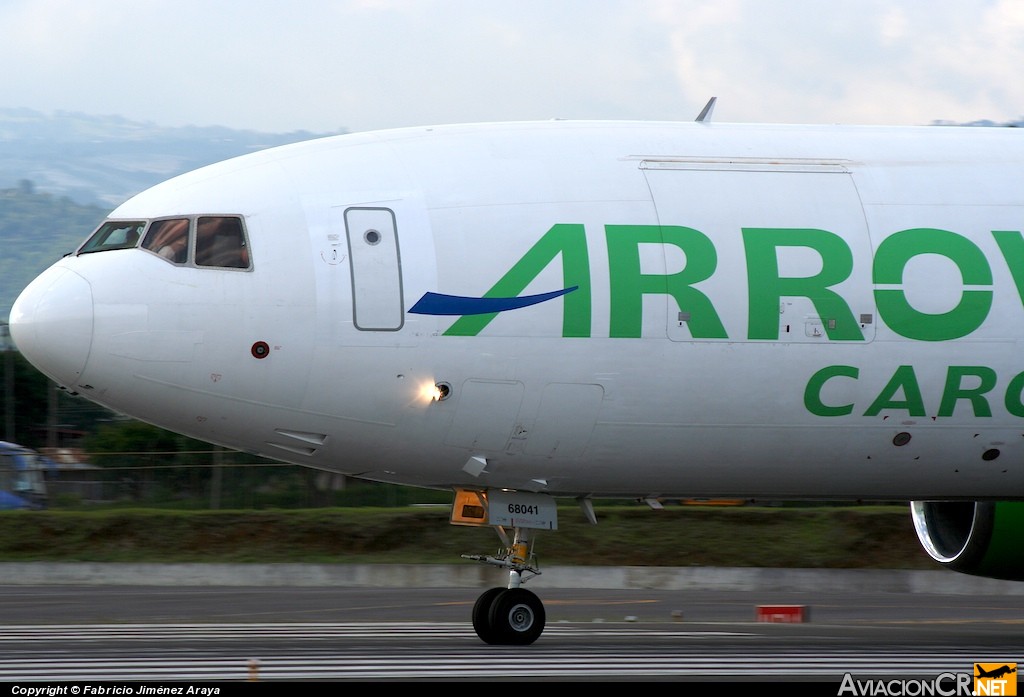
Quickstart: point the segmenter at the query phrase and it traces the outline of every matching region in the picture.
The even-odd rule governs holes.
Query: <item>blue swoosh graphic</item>
[[[427,292],[409,309],[408,313],[431,315],[470,315],[489,314],[526,307],[557,298],[577,290],[578,286],[536,295],[496,298],[458,296]]]

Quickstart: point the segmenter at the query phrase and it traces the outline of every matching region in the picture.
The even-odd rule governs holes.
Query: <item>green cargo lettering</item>
[[[920,341],[947,341],[967,336],[983,325],[993,305],[993,272],[981,249],[969,239],[950,231],[932,228],[912,228],[895,233],[880,242],[873,260],[872,277],[878,316],[897,335]],[[642,335],[644,295],[669,295],[690,319],[685,323],[694,339],[728,339],[728,335],[711,299],[695,286],[716,274],[719,256],[711,239],[696,229],[680,226],[638,225],[605,225],[605,239],[608,253],[609,337],[638,338]],[[779,339],[779,307],[784,298],[806,297],[824,322],[824,333],[833,341],[864,341],[863,333],[846,300],[832,288],[852,277],[854,259],[849,246],[840,236],[821,228],[747,228],[741,229],[747,268],[748,339],[774,341]],[[562,297],[562,337],[591,337],[592,289],[587,238],[584,224],[554,224],[482,297],[518,297],[557,257],[561,257],[563,288],[577,287]],[[958,267],[964,286],[988,286],[981,289],[964,289],[957,307],[934,315],[912,307],[903,288],[878,286],[902,286],[905,268],[913,258],[927,253],[947,258]],[[679,248],[686,258],[684,269],[674,273],[653,274],[641,272],[640,244],[655,244]],[[1024,236],[1018,231],[992,231],[994,237],[1024,304]],[[780,272],[779,251],[786,248],[809,248],[822,259],[819,273],[804,277],[783,277]],[[444,333],[449,336],[474,336],[480,333],[498,314],[462,315]],[[978,410],[978,397],[964,393],[960,398],[970,399]]]
[[[578,286],[576,290],[563,296],[563,337],[589,337],[591,333],[591,286],[588,251],[584,226],[580,224],[556,224],[500,279],[482,297],[514,297],[523,291],[536,276],[548,266],[557,256],[561,255],[564,287]],[[476,315],[464,315],[454,322],[444,334],[448,336],[476,336],[498,313]]]
[[[1014,376],[1011,380],[1007,388],[1004,399],[1004,403],[1009,413],[1015,416],[1024,417],[1024,371]]]
[[[970,404],[974,417],[992,417],[992,411],[986,395],[996,387],[997,375],[994,369],[986,366],[947,366],[946,379],[937,414],[940,417],[952,417],[958,401],[967,400]],[[877,416],[884,410],[906,411],[909,416],[926,417],[926,410],[920,387],[913,366],[903,365],[898,367],[872,403],[865,412],[863,416]],[[831,417],[848,415],[854,412],[855,404],[827,405],[822,399],[821,393],[829,379],[841,377],[858,380],[860,371],[857,367],[842,365],[831,365],[816,371],[809,379],[804,391],[804,404],[808,412],[817,416]],[[1018,373],[1009,383],[1005,396],[1005,404],[1008,412],[1016,416],[1024,416],[1024,373]],[[976,386],[964,387],[964,378],[976,378]]]
[[[922,396],[915,372],[912,366],[903,365],[897,369],[890,380],[864,414],[866,416],[876,416],[884,409],[905,410],[912,416],[924,417],[926,414]],[[898,400],[894,397],[899,390],[903,391],[904,400]]]
[[[777,340],[779,336],[779,306],[783,297],[805,297],[810,299],[819,315],[834,321],[825,323],[826,335],[832,340],[863,341],[863,334],[846,301],[829,288],[846,280],[852,273],[853,257],[849,247],[841,237],[829,231],[817,229],[743,228],[742,232],[744,241],[748,273],[748,338],[753,339]],[[814,276],[793,278],[780,276],[777,250],[781,247],[805,247],[815,250],[822,258],[822,270]]]
[[[676,226],[607,225],[605,229],[609,263],[610,309],[610,337],[637,338],[641,336],[643,295],[648,294],[667,294],[673,297],[681,311],[690,312],[692,318],[688,324],[694,338],[727,338],[727,333],[713,305],[707,297],[691,286],[710,277],[717,267],[717,253],[711,240],[695,229]],[[686,264],[683,270],[673,274],[642,274],[639,247],[642,243],[669,244],[680,248],[685,254]]]
[[[1002,253],[1017,289],[1019,298],[1024,302],[1024,239],[1020,231],[993,231],[992,234]]]
[[[992,413],[989,403],[982,395],[992,390],[996,383],[996,373],[992,368],[981,366],[949,366],[947,373],[947,377],[938,414],[938,416],[952,416],[957,400],[966,399],[970,401],[975,417],[991,417]],[[965,389],[962,385],[962,381],[965,376],[973,376],[979,378],[979,385],[972,389]]]
[[[973,242],[958,234],[940,229],[920,228],[901,231],[885,239],[877,248],[873,268],[873,280],[876,285],[898,285],[903,283],[903,272],[910,259],[920,254],[935,254],[944,256],[958,265],[964,285],[992,285],[992,273],[984,254]],[[992,290],[964,290],[959,305],[946,313],[934,314],[920,312],[910,305],[903,290],[876,288],[874,292],[878,311],[888,327],[898,334],[907,338],[925,341],[944,341],[965,337],[981,326],[990,311],[993,295]],[[996,236],[1005,255],[1016,253],[1011,240]]]
[[[835,406],[828,406],[823,403],[821,397],[821,391],[825,383],[833,377],[847,377],[856,380],[859,375],[859,369],[852,366],[835,365],[826,367],[816,372],[807,383],[804,394],[804,405],[810,413],[820,416],[839,416],[851,414],[855,405],[850,404]]]

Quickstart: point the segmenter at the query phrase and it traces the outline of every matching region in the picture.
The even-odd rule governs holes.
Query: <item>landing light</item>
[[[451,385],[445,382],[439,382],[434,384],[425,384],[422,389],[422,393],[425,399],[431,402],[438,402],[447,399],[451,393]]]

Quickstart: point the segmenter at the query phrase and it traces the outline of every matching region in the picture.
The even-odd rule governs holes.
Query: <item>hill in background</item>
[[[284,134],[270,134],[219,127],[165,127],[150,123],[135,122],[116,116],[94,116],[60,111],[50,115],[26,109],[0,109],[0,189],[17,187],[23,180],[31,181],[38,191],[69,198],[76,203],[96,206],[110,210],[137,193],[175,175],[228,158],[272,147],[329,135],[300,131]]]

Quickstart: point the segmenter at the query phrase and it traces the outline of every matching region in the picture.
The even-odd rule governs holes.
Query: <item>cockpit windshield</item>
[[[240,219],[235,217],[221,216],[198,217],[195,261],[198,266],[249,268],[249,255]]]
[[[184,264],[187,260],[190,244],[190,221],[186,218],[176,218],[178,219],[157,220],[151,224],[142,246],[177,264]]]
[[[145,221],[115,221],[111,220],[103,223],[96,231],[82,246],[78,251],[78,254],[112,250],[133,248],[137,245],[146,223]]]
[[[143,232],[142,248],[178,266],[248,270],[252,268],[246,232],[241,215],[209,215],[171,218],[148,221],[107,221],[78,249],[78,254],[136,247]]]

